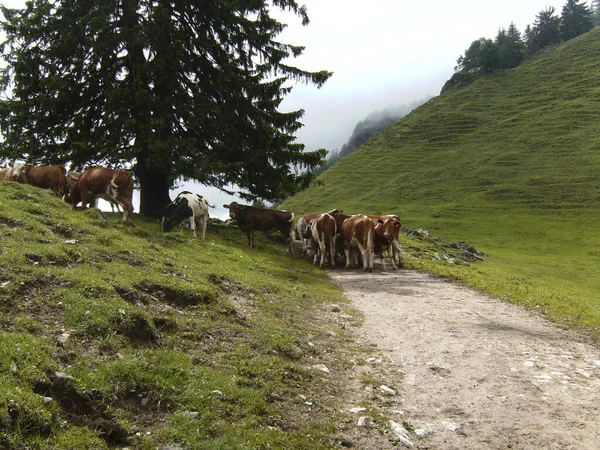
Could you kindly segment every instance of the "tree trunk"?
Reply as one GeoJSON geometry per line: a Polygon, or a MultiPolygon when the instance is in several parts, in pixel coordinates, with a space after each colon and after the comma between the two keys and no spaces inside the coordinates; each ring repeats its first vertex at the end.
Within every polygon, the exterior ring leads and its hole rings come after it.
{"type": "Polygon", "coordinates": [[[155,168],[149,169],[143,167],[139,167],[136,171],[140,182],[140,214],[145,216],[156,217],[162,217],[164,213],[165,208],[171,201],[169,194],[170,182],[170,177],[167,171],[155,168]]]}

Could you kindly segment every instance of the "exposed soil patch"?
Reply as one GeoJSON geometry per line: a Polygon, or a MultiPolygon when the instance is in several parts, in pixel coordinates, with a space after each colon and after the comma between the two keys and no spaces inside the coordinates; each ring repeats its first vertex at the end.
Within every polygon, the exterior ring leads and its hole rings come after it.
{"type": "Polygon", "coordinates": [[[597,449],[600,442],[600,351],[585,338],[521,308],[417,271],[366,274],[356,271],[333,270],[328,273],[342,288],[355,307],[365,315],[364,326],[357,330],[358,340],[364,347],[373,349],[369,364],[357,365],[344,393],[348,423],[346,434],[357,448],[396,448],[403,446],[390,428],[389,418],[404,426],[415,448],[438,449],[597,449]],[[378,384],[391,387],[397,395],[383,395],[378,384]],[[364,412],[350,413],[353,407],[366,407],[364,412]],[[360,415],[369,417],[359,425],[360,415]]]}

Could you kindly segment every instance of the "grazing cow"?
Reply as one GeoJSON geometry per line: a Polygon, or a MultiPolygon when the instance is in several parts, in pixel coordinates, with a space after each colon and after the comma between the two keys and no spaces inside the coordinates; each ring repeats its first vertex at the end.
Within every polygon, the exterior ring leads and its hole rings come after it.
{"type": "Polygon", "coordinates": [[[239,228],[247,233],[250,248],[254,248],[254,231],[273,231],[278,230],[282,233],[285,243],[285,254],[289,253],[293,254],[292,240],[293,220],[294,216],[293,212],[280,210],[259,208],[246,205],[240,205],[235,201],[228,205],[223,205],[223,207],[229,209],[229,215],[231,219],[235,220],[239,228]]]}
{"type": "Polygon", "coordinates": [[[208,207],[215,208],[215,206],[208,203],[206,199],[199,195],[187,191],[183,191],[177,195],[174,201],[167,206],[162,222],[162,232],[169,232],[175,225],[179,224],[181,234],[186,223],[193,232],[193,238],[197,238],[196,231],[196,225],[200,226],[202,240],[205,239],[206,228],[209,215],[208,207]]]}
{"type": "MultiPolygon", "coordinates": [[[[400,218],[396,215],[391,214],[389,215],[369,215],[369,218],[374,219],[382,219],[386,224],[389,218],[394,227],[386,228],[386,231],[392,238],[389,246],[382,250],[383,251],[387,250],[395,270],[397,267],[404,268],[404,259],[401,245],[399,241],[399,235],[402,225],[400,218]]],[[[376,239],[375,245],[382,244],[384,243],[381,239],[376,239]]],[[[385,269],[385,262],[384,267],[385,269]]]]}
{"type": "Polygon", "coordinates": [[[374,248],[373,253],[381,258],[383,271],[387,271],[387,267],[385,261],[384,252],[387,252],[390,258],[394,270],[398,270],[394,257],[392,243],[394,239],[397,239],[401,225],[400,219],[396,216],[368,216],[374,227],[374,248]]]}
{"type": "Polygon", "coordinates": [[[335,244],[337,233],[336,219],[328,213],[324,213],[311,220],[305,234],[311,236],[311,249],[314,254],[313,264],[317,264],[318,258],[320,254],[320,267],[324,266],[327,255],[329,253],[329,260],[331,268],[335,268],[335,244]]]}
{"type": "MultiPolygon", "coordinates": [[[[101,194],[97,196],[90,196],[89,199],[88,206],[92,204],[96,209],[98,206],[98,200],[102,199],[106,201],[110,204],[112,212],[115,213],[115,207],[118,213],[121,209],[118,203],[115,202],[114,199],[107,194],[101,194]]],[[[74,188],[78,181],[80,176],[81,176],[81,172],[75,171],[69,171],[66,175],[66,187],[65,192],[70,192],[74,188]]]]}
{"type": "MultiPolygon", "coordinates": [[[[310,213],[302,216],[298,221],[295,228],[295,231],[298,238],[302,243],[302,248],[303,252],[307,251],[308,246],[310,246],[310,234],[307,238],[303,237],[308,227],[309,222],[321,214],[317,213],[310,213]]],[[[344,211],[335,209],[326,213],[330,215],[335,218],[344,211]]]]}
{"type": "Polygon", "coordinates": [[[13,168],[15,177],[17,177],[17,181],[45,189],[50,189],[58,196],[62,198],[64,194],[64,190],[66,182],[66,170],[63,165],[45,166],[39,166],[25,165],[17,171],[13,168]]]}
{"type": "MultiPolygon", "coordinates": [[[[21,173],[24,167],[24,163],[14,163],[10,162],[9,161],[7,170],[4,173],[4,181],[18,181],[21,175],[21,173]]],[[[2,179],[1,176],[0,179],[2,179]]]]}
{"type": "Polygon", "coordinates": [[[12,163],[9,163],[8,167],[4,168],[0,168],[0,181],[7,181],[12,180],[13,174],[13,167],[12,163]]]}
{"type": "Polygon", "coordinates": [[[133,221],[133,205],[132,201],[133,191],[133,178],[132,173],[128,170],[120,170],[101,167],[87,168],[80,176],[78,181],[69,194],[65,198],[66,201],[72,204],[74,209],[80,201],[84,210],[90,202],[92,198],[106,194],[123,208],[123,221],[127,220],[131,225],[133,221]]]}
{"type": "Polygon", "coordinates": [[[346,259],[346,268],[351,267],[351,250],[357,247],[361,254],[363,265],[363,271],[373,272],[373,257],[374,227],[372,222],[367,215],[354,215],[345,219],[341,225],[340,232],[346,259]]]}

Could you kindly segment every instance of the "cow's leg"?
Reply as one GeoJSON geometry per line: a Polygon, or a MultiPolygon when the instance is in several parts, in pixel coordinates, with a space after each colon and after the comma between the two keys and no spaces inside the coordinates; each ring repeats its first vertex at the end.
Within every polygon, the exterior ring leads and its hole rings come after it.
{"type": "Polygon", "coordinates": [[[247,235],[249,243],[249,248],[254,248],[254,230],[252,226],[250,226],[247,231],[247,235]]]}
{"type": "Polygon", "coordinates": [[[80,193],[81,201],[82,205],[82,209],[84,209],[84,211],[87,207],[88,197],[88,193],[86,188],[84,188],[79,191],[80,193]]]}
{"type": "Polygon", "coordinates": [[[330,246],[329,256],[330,262],[330,266],[331,268],[335,268],[335,237],[334,237],[330,239],[329,248],[330,246]]]}
{"type": "Polygon", "coordinates": [[[117,196],[117,198],[113,197],[118,204],[120,204],[123,209],[123,216],[122,220],[127,222],[131,225],[133,225],[133,205],[131,201],[127,197],[123,196],[124,198],[117,196]]]}
{"type": "Polygon", "coordinates": [[[350,248],[345,246],[344,252],[345,251],[346,264],[345,268],[347,269],[350,268],[351,264],[351,255],[350,248]]]}
{"type": "Polygon", "coordinates": [[[397,239],[392,240],[392,254],[398,267],[403,268],[404,266],[404,259],[401,245],[397,239]]]}
{"type": "Polygon", "coordinates": [[[357,243],[361,256],[363,265],[363,270],[365,273],[368,269],[368,261],[366,252],[366,248],[362,245],[363,244],[357,243]]]}
{"type": "Polygon", "coordinates": [[[387,268],[385,258],[383,250],[382,252],[377,254],[377,256],[381,258],[382,267],[382,271],[387,272],[387,268]]]}
{"type": "MultiPolygon", "coordinates": [[[[393,246],[390,246],[387,251],[388,257],[389,257],[394,271],[397,271],[398,269],[398,268],[395,261],[393,250],[393,246]]],[[[383,257],[383,254],[382,255],[383,257]]]]}
{"type": "Polygon", "coordinates": [[[202,240],[206,240],[205,239],[207,224],[208,213],[201,215],[200,222],[201,232],[202,236],[202,240]]]}
{"type": "Polygon", "coordinates": [[[189,219],[188,217],[189,225],[189,226],[193,233],[193,239],[197,239],[196,228],[196,223],[194,217],[190,217],[189,219]]]}
{"type": "Polygon", "coordinates": [[[325,242],[324,236],[321,236],[321,238],[319,241],[320,261],[320,267],[322,268],[324,265],[327,253],[327,250],[325,242]]]}

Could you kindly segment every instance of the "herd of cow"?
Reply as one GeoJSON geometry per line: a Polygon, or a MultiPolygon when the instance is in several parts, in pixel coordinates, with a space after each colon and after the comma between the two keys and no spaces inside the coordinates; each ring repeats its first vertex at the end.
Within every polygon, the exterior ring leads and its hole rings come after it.
{"type": "MultiPolygon", "coordinates": [[[[254,248],[254,231],[280,231],[284,238],[285,254],[293,252],[292,242],[295,233],[297,239],[302,241],[302,249],[313,257],[314,264],[319,263],[322,268],[328,260],[331,267],[335,267],[336,255],[344,255],[346,268],[358,264],[359,253],[362,260],[363,270],[373,272],[373,256],[381,257],[383,271],[387,269],[383,253],[387,252],[394,270],[404,266],[402,250],[398,238],[401,227],[400,218],[396,215],[346,215],[338,209],[323,213],[304,214],[294,227],[294,212],[272,209],[258,208],[233,202],[223,206],[229,210],[230,219],[247,234],[249,246],[254,248]]],[[[0,181],[7,180],[30,184],[45,189],[51,189],[57,196],[62,197],[75,208],[80,202],[83,209],[103,198],[113,206],[123,207],[123,221],[133,222],[133,177],[131,171],[99,167],[89,168],[81,172],[67,172],[63,165],[47,166],[36,166],[10,163],[8,167],[0,169],[0,181]]],[[[187,224],[196,238],[196,225],[200,226],[202,239],[205,239],[209,207],[215,208],[200,195],[185,191],[179,194],[173,202],[166,207],[162,223],[162,232],[168,232],[178,224],[181,231],[187,224]]]]}
{"type": "Polygon", "coordinates": [[[80,202],[83,209],[92,204],[96,205],[98,198],[106,199],[112,206],[119,205],[123,208],[123,220],[132,223],[133,219],[133,177],[131,171],[99,167],[87,168],[82,172],[67,172],[64,165],[42,166],[25,165],[20,163],[9,163],[8,167],[0,169],[0,180],[7,181],[15,181],[28,184],[45,189],[49,189],[75,208],[80,202]]]}
{"type": "Polygon", "coordinates": [[[313,256],[313,263],[323,267],[328,260],[330,267],[335,267],[336,254],[344,254],[346,268],[358,264],[359,252],[364,271],[373,272],[373,256],[381,257],[383,271],[387,270],[384,253],[387,252],[394,270],[404,266],[402,250],[398,238],[401,227],[401,219],[396,215],[346,215],[340,210],[335,209],[325,213],[306,214],[299,219],[294,228],[294,212],[240,205],[233,201],[230,205],[222,205],[228,209],[230,218],[235,221],[238,227],[247,233],[250,248],[254,247],[254,231],[280,231],[284,237],[286,254],[293,252],[292,241],[294,233],[302,243],[303,250],[313,256]]]}

